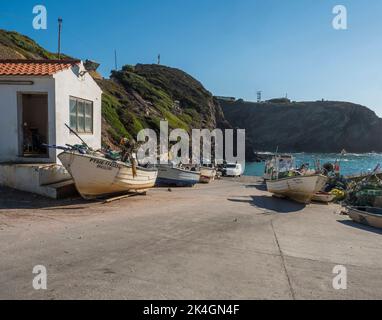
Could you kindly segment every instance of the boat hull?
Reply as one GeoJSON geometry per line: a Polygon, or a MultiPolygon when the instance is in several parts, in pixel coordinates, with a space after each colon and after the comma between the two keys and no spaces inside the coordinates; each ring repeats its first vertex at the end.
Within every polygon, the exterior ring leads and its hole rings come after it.
{"type": "Polygon", "coordinates": [[[312,201],[324,203],[328,203],[332,202],[335,198],[335,195],[329,194],[331,193],[326,193],[318,192],[313,196],[312,201]]]}
{"type": "Polygon", "coordinates": [[[348,214],[351,219],[356,222],[364,225],[371,226],[373,227],[382,229],[382,209],[373,208],[365,207],[348,207],[348,214]],[[378,209],[381,214],[376,214],[372,212],[378,209]],[[369,210],[370,212],[367,211],[369,210]]]}
{"type": "Polygon", "coordinates": [[[182,170],[184,169],[177,168],[170,165],[158,165],[158,177],[156,183],[157,186],[166,186],[187,187],[191,187],[198,183],[200,179],[200,172],[196,171],[182,170]]]}
{"type": "Polygon", "coordinates": [[[80,154],[73,152],[63,152],[58,157],[64,166],[71,175],[75,183],[77,189],[81,196],[86,199],[93,199],[98,197],[102,197],[114,194],[119,194],[131,192],[143,192],[154,187],[157,176],[157,170],[141,168],[139,166],[136,170],[136,175],[134,176],[132,166],[124,163],[116,161],[112,161],[101,157],[80,154]]]}
{"type": "Polygon", "coordinates": [[[203,183],[207,183],[207,184],[211,182],[215,179],[217,173],[215,169],[211,168],[206,168],[202,167],[200,170],[200,182],[203,183]]]}
{"type": "Polygon", "coordinates": [[[283,179],[275,180],[269,180],[266,182],[268,191],[279,197],[286,197],[300,203],[307,204],[311,202],[314,195],[318,192],[323,188],[327,181],[327,177],[320,175],[310,175],[308,176],[304,176],[292,177],[283,179]]]}

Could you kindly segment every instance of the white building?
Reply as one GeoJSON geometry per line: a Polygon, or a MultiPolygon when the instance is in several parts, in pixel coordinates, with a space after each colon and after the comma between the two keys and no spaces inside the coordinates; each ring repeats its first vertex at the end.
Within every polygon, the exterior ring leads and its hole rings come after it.
{"type": "Polygon", "coordinates": [[[60,151],[44,147],[45,144],[64,146],[68,144],[80,144],[79,139],[66,128],[65,123],[76,131],[87,144],[95,149],[99,149],[101,145],[101,101],[102,91],[94,80],[85,69],[81,61],[76,60],[0,60],[0,184],[31,192],[47,194],[36,189],[37,186],[46,185],[59,182],[68,178],[67,174],[61,175],[64,171],[60,166],[57,156],[60,151]],[[38,174],[38,181],[31,181],[31,171],[38,174]]]}

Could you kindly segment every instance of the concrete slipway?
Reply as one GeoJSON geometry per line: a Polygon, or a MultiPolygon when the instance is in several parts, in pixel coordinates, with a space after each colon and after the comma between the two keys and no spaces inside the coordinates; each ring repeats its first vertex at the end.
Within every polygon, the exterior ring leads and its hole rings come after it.
{"type": "Polygon", "coordinates": [[[274,199],[253,179],[224,180],[190,189],[159,189],[150,191],[146,197],[139,196],[108,204],[79,201],[53,201],[1,188],[0,203],[0,299],[232,299],[382,299],[382,232],[355,224],[348,217],[337,214],[339,207],[314,204],[306,207],[286,200],[274,199]],[[32,286],[32,270],[35,265],[45,265],[48,273],[48,286],[46,291],[35,291],[32,286]],[[335,290],[332,285],[333,269],[337,264],[346,266],[348,274],[348,290],[335,290]]]}

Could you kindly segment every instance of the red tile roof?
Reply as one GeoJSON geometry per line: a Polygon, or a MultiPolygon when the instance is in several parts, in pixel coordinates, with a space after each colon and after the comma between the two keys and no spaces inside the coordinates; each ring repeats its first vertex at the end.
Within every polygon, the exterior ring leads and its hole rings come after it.
{"type": "Polygon", "coordinates": [[[19,76],[17,75],[26,76],[49,76],[61,71],[68,69],[75,65],[79,64],[81,62],[78,60],[0,60],[0,76],[19,76]]]}

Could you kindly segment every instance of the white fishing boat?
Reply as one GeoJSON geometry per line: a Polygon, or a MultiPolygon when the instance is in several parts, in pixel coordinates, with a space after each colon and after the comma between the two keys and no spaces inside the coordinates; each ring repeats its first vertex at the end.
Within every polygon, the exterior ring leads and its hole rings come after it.
{"type": "Polygon", "coordinates": [[[297,202],[306,204],[310,203],[314,195],[321,190],[322,190],[327,181],[327,177],[322,175],[304,175],[282,178],[283,179],[266,180],[268,191],[279,197],[286,197],[291,199],[297,202]]]}
{"type": "Polygon", "coordinates": [[[365,225],[374,227],[378,228],[382,228],[382,208],[368,207],[347,207],[349,217],[354,221],[365,225]]]}
{"type": "Polygon", "coordinates": [[[131,192],[144,192],[153,187],[154,187],[158,172],[156,169],[148,169],[140,167],[133,167],[132,165],[119,161],[114,161],[106,159],[100,154],[82,154],[77,151],[66,151],[58,155],[61,162],[71,175],[75,183],[77,189],[83,198],[90,199],[115,194],[119,194],[131,192]]]}
{"type": "Polygon", "coordinates": [[[200,182],[200,171],[195,170],[191,170],[177,166],[171,163],[169,164],[161,164],[157,166],[158,172],[158,176],[156,184],[159,186],[168,186],[187,187],[191,187],[200,182]]]}
{"type": "Polygon", "coordinates": [[[326,192],[324,192],[320,191],[313,196],[312,201],[324,203],[328,203],[332,202],[335,198],[336,196],[330,193],[326,192]]]}
{"type": "Polygon", "coordinates": [[[217,172],[215,168],[211,167],[201,167],[200,170],[200,182],[203,183],[209,183],[215,180],[215,179],[217,172]]]}
{"type": "Polygon", "coordinates": [[[295,160],[293,156],[289,155],[275,155],[271,160],[266,163],[265,178],[268,190],[276,196],[289,198],[298,202],[306,204],[311,202],[314,195],[321,191],[324,187],[327,181],[327,177],[309,170],[303,165],[300,170],[295,170],[295,160]]]}

